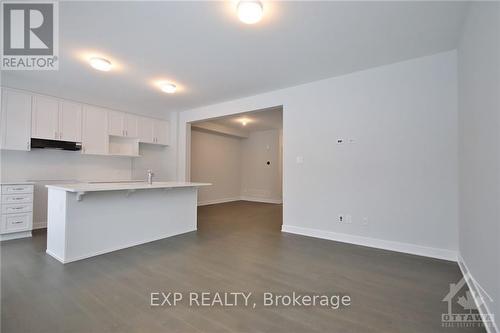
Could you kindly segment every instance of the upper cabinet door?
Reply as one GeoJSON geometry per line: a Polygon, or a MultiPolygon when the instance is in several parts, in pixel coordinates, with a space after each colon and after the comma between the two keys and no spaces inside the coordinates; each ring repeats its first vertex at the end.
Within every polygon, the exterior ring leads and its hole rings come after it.
{"type": "Polygon", "coordinates": [[[30,150],[31,125],[32,95],[6,89],[2,89],[0,127],[0,149],[15,150],[22,150],[26,151],[30,150]]]}
{"type": "Polygon", "coordinates": [[[160,144],[163,145],[168,145],[169,143],[169,123],[168,121],[158,120],[154,120],[153,123],[153,137],[154,143],[160,144]]]}
{"type": "Polygon", "coordinates": [[[128,137],[133,138],[137,138],[138,136],[138,117],[134,115],[130,114],[125,114],[125,136],[128,137]]]}
{"type": "Polygon", "coordinates": [[[82,104],[74,103],[66,101],[61,101],[60,107],[59,120],[59,138],[64,141],[81,142],[82,140],[82,104]]]}
{"type": "Polygon", "coordinates": [[[153,119],[145,117],[138,117],[138,134],[139,142],[146,143],[153,143],[153,119]]]}
{"type": "Polygon", "coordinates": [[[120,136],[125,136],[125,114],[121,112],[109,110],[108,113],[108,133],[109,135],[120,136]]]}
{"type": "Polygon", "coordinates": [[[104,109],[85,105],[83,108],[82,145],[82,154],[96,154],[100,155],[104,154],[108,154],[109,141],[108,132],[108,111],[104,109]]]}
{"type": "Polygon", "coordinates": [[[54,98],[36,95],[33,97],[32,126],[31,137],[36,138],[45,139],[58,140],[60,136],[58,128],[59,118],[59,100],[54,98]]]}

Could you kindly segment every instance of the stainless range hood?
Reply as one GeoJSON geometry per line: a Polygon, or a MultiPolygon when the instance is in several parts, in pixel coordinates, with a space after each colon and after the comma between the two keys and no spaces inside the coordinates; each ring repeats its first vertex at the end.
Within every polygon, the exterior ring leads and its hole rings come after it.
{"type": "Polygon", "coordinates": [[[60,150],[77,151],[81,150],[81,143],[79,142],[62,141],[56,140],[52,140],[32,138],[31,141],[31,148],[34,149],[38,148],[39,149],[55,149],[60,150]]]}

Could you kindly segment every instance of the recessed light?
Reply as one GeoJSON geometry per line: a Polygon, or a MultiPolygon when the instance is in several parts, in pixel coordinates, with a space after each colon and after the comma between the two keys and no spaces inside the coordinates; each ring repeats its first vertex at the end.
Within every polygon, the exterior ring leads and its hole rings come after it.
{"type": "Polygon", "coordinates": [[[238,17],[243,23],[250,24],[254,24],[258,22],[262,19],[263,13],[263,7],[261,1],[242,0],[238,2],[237,7],[237,11],[238,17]]]}
{"type": "Polygon", "coordinates": [[[163,92],[171,94],[175,92],[177,88],[175,84],[171,83],[162,83],[160,86],[160,88],[163,92]]]}
{"type": "Polygon", "coordinates": [[[106,59],[98,57],[91,57],[89,61],[91,66],[95,69],[101,71],[108,71],[111,69],[112,65],[110,61],[106,59]]]}

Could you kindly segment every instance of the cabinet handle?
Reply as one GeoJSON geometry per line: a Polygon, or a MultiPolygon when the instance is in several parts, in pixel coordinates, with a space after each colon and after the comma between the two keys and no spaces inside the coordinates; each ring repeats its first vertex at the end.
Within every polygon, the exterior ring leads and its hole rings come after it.
{"type": "Polygon", "coordinates": [[[30,150],[30,142],[28,142],[27,145],[27,150],[30,150]]]}
{"type": "Polygon", "coordinates": [[[57,139],[57,131],[55,131],[54,134],[54,138],[57,139]]]}
{"type": "Polygon", "coordinates": [[[12,222],[12,224],[21,224],[24,222],[22,221],[16,221],[12,222]]]}

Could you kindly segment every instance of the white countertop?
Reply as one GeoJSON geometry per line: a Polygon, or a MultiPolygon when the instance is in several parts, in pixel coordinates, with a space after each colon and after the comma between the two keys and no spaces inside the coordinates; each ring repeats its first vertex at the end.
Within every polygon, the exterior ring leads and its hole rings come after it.
{"type": "Polygon", "coordinates": [[[23,181],[19,181],[17,182],[1,182],[0,185],[34,185],[35,183],[36,182],[23,181]]]}
{"type": "Polygon", "coordinates": [[[112,182],[108,183],[86,183],[64,184],[57,184],[45,185],[49,189],[56,189],[71,192],[88,192],[107,191],[130,190],[156,189],[169,188],[198,187],[212,185],[208,183],[180,182],[154,182],[150,185],[145,182],[112,182]]]}

